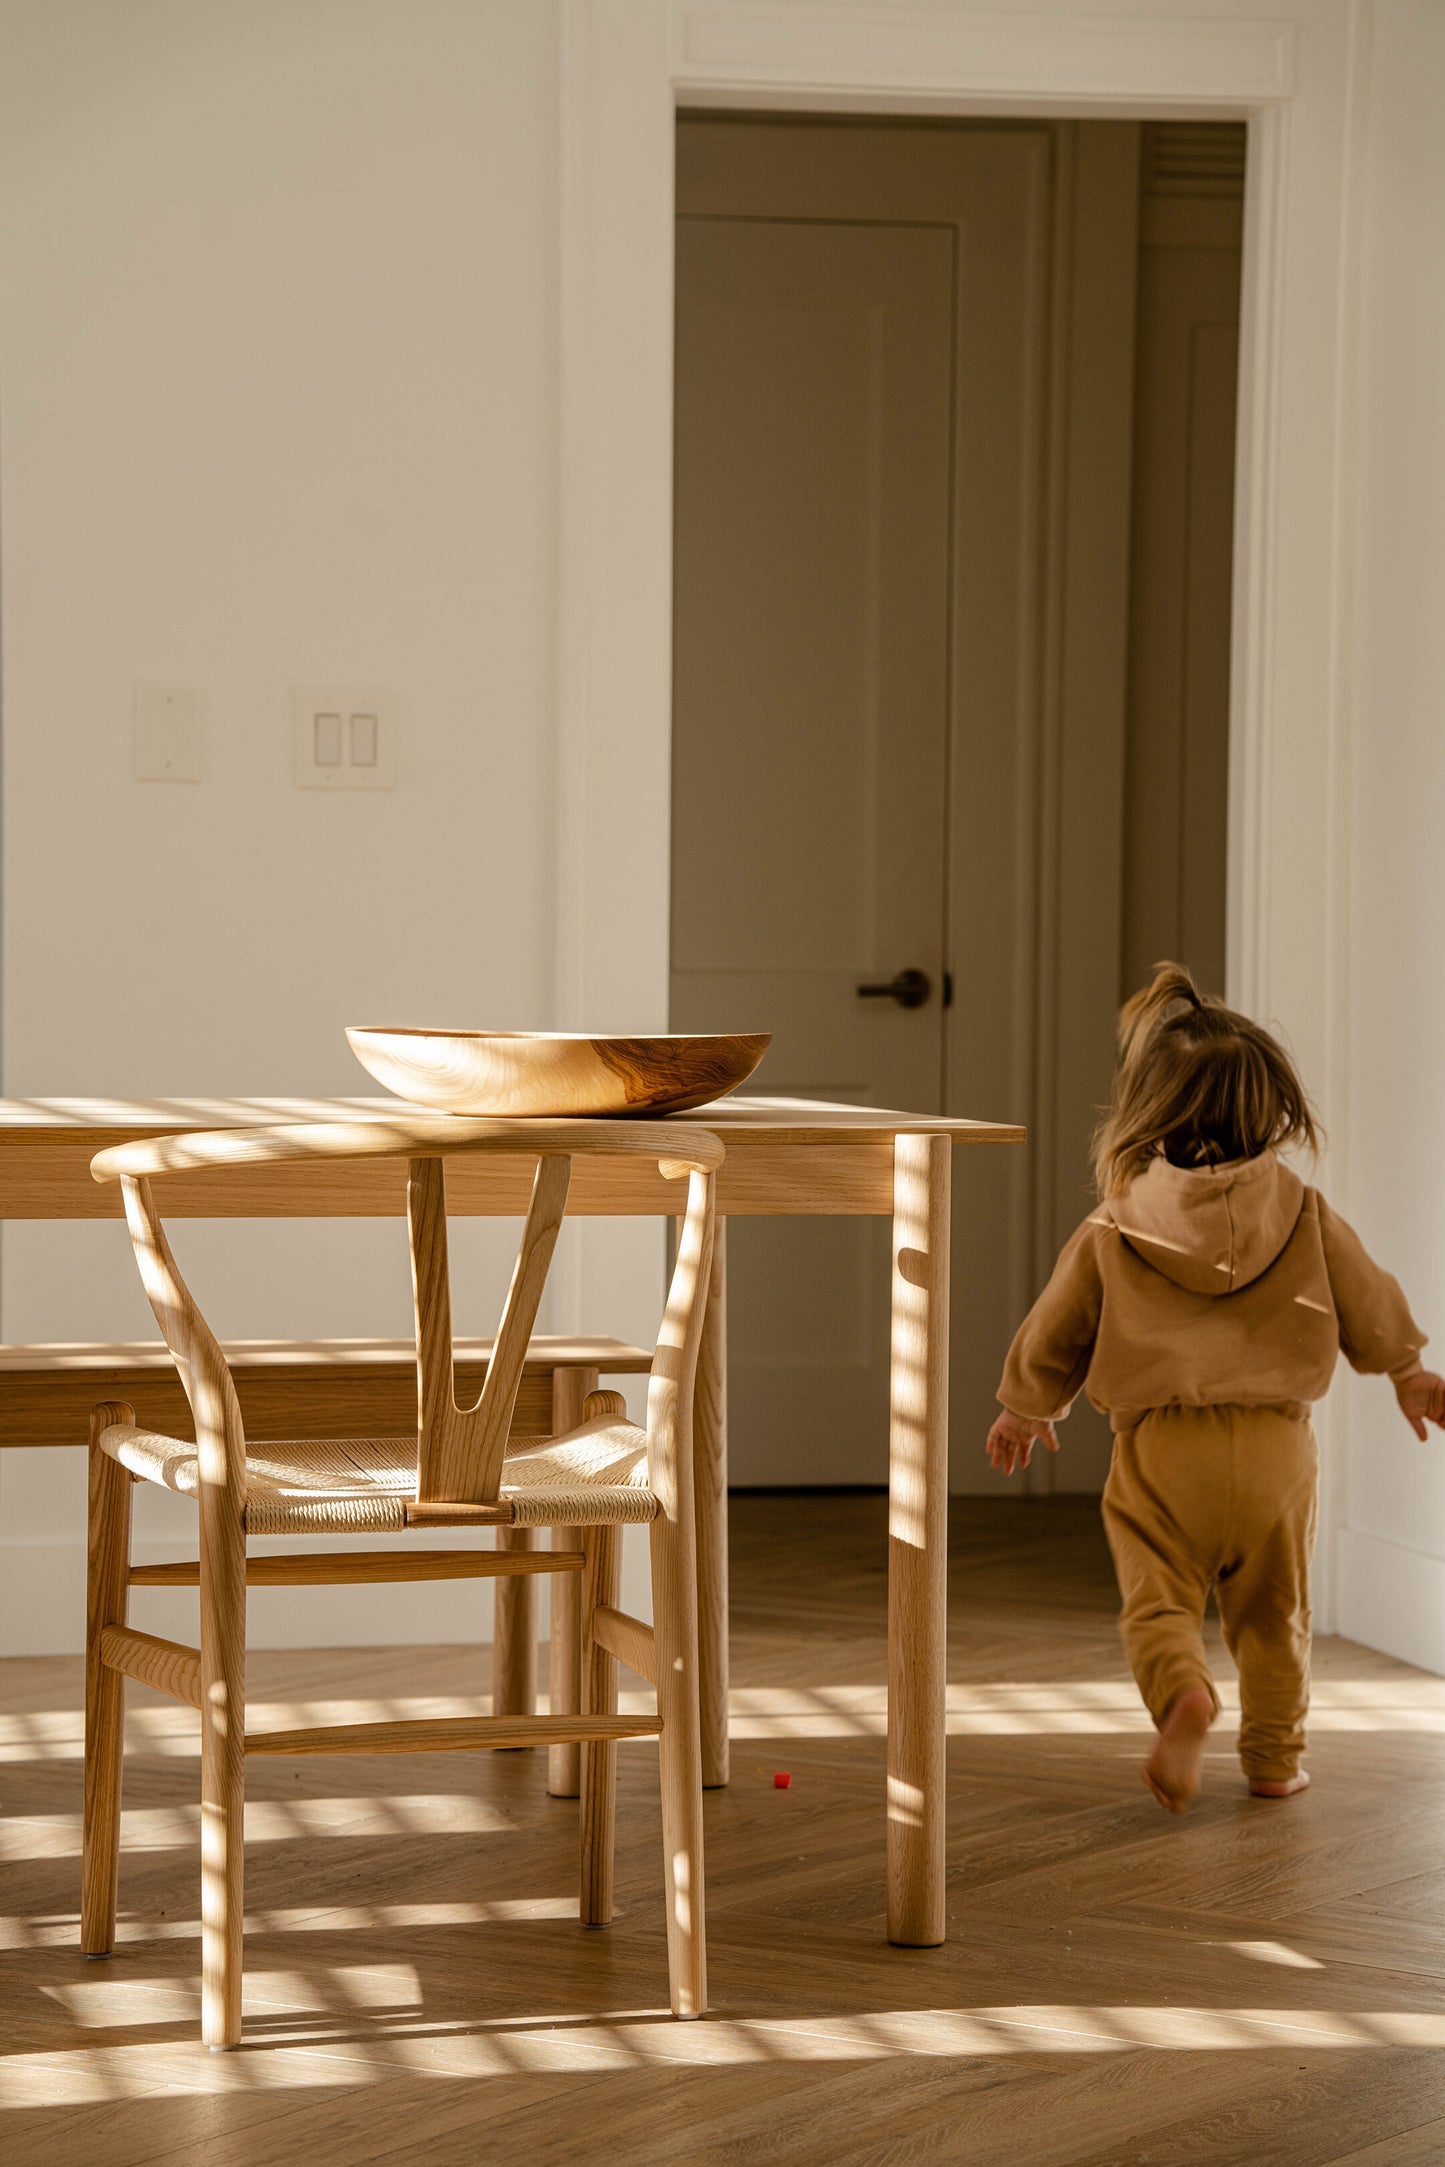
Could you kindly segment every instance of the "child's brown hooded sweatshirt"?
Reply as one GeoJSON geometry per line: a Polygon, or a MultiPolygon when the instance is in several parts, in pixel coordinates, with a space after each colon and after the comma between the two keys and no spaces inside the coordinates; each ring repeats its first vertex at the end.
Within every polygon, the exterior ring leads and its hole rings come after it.
{"type": "Polygon", "coordinates": [[[1009,1412],[1038,1421],[1065,1415],[1082,1386],[1118,1430],[1133,1428],[1150,1409],[1169,1406],[1268,1405],[1301,1414],[1327,1391],[1341,1349],[1357,1371],[1403,1375],[1417,1369],[1424,1338],[1395,1279],[1375,1265],[1348,1224],[1270,1150],[1257,1157],[1214,1168],[1182,1169],[1157,1156],[1124,1194],[1100,1204],[1065,1246],[1047,1286],[1014,1339],[997,1396],[1009,1412]]]}

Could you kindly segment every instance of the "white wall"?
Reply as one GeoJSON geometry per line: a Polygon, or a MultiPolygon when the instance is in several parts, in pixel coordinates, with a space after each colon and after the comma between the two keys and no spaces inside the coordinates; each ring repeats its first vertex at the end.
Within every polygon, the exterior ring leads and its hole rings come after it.
{"type": "MultiPolygon", "coordinates": [[[[665,725],[667,54],[730,50],[755,11],[686,8],[663,0],[565,0],[567,142],[559,142],[557,0],[0,0],[0,545],[4,545],[5,1087],[9,1093],[346,1091],[357,1087],[339,1027],[359,1017],[487,1014],[522,1025],[625,1013],[630,1028],[661,1020],[666,840],[658,830],[665,725]],[[402,717],[401,785],[392,796],[322,798],[289,782],[287,688],[297,682],[385,683],[402,717]],[[178,678],[201,686],[208,704],[207,778],[192,788],[129,779],[130,700],[137,677],[178,678]],[[574,777],[592,760],[589,813],[558,791],[556,704],[574,777]],[[588,67],[624,87],[591,113],[568,104],[588,67]],[[647,797],[645,864],[624,867],[613,848],[647,797]],[[569,300],[557,313],[559,160],[569,300]]],[[[1204,62],[1243,23],[1267,77],[1272,38],[1295,39],[1283,197],[1299,240],[1282,305],[1287,396],[1273,493],[1291,509],[1263,680],[1280,718],[1257,855],[1265,944],[1239,957],[1239,983],[1294,1031],[1334,1136],[1329,1181],[1445,1349],[1445,1161],[1435,992],[1445,926],[1445,17],[1436,0],[1291,0],[1248,25],[1249,0],[1066,0],[1035,47],[1058,99],[1073,70],[1108,81],[1119,22],[1167,59],[1177,15],[1204,62]],[[1327,459],[1337,416],[1355,527],[1337,583],[1353,664],[1338,700],[1330,612],[1317,604],[1335,515],[1327,459]],[[1333,356],[1341,316],[1355,328],[1354,378],[1337,398],[1333,356]],[[1336,806],[1348,803],[1347,880],[1326,879],[1336,806]],[[1337,215],[1342,149],[1353,142],[1355,200],[1337,215]]],[[[1445,1458],[1415,1445],[1378,1384],[1349,1385],[1334,1429],[1340,1621],[1375,1643],[1445,1668],[1445,1458]]],[[[184,1228],[183,1251],[223,1332],[405,1330],[407,1270],[395,1227],[184,1228]]],[[[0,1454],[0,1647],[73,1645],[79,1598],[79,1455],[0,1454]]],[[[116,1229],[7,1228],[0,1327],[8,1338],[148,1332],[116,1229]]],[[[633,1309],[649,1271],[639,1228],[592,1245],[587,1322],[635,1334],[645,1319],[598,1314],[604,1292],[633,1309]]],[[[990,51],[998,23],[1030,9],[898,11],[928,69],[969,21],[990,51]]],[[[466,1637],[472,1598],[437,1594],[417,1633],[466,1637]]],[[[476,1299],[494,1239],[477,1229],[460,1300],[476,1299]]]]}
{"type": "MultiPolygon", "coordinates": [[[[4,790],[4,1089],[9,1095],[348,1092],[371,1089],[341,1037],[347,1021],[464,1019],[546,1027],[553,1009],[556,283],[556,22],[545,0],[7,0],[0,8],[0,522],[3,526],[4,790]],[[303,793],[292,784],[288,687],[310,683],[390,687],[400,704],[399,777],[393,793],[303,793]],[[194,683],[205,700],[205,780],[191,787],[131,779],[132,691],[137,678],[194,683]]],[[[176,1244],[222,1334],[406,1332],[411,1318],[405,1239],[400,1224],[181,1227],[176,1244]]],[[[84,1453],[0,1453],[0,1647],[76,1646],[84,1453]]],[[[9,1226],[3,1231],[3,1334],[8,1340],[153,1334],[120,1228],[9,1226]]],[[[478,1595],[466,1587],[389,1598],[384,1638],[475,1633],[478,1595]]],[[[500,1293],[484,1268],[506,1236],[474,1228],[462,1235],[458,1327],[491,1330],[500,1293]]],[[[139,1537],[195,1539],[190,1511],[148,1492],[139,1537]]],[[[336,1602],[304,1637],[344,1637],[336,1602]]],[[[263,1640],[275,1605],[257,1603],[253,1625],[263,1640]]]]}
{"type": "MultiPolygon", "coordinates": [[[[1348,1196],[1359,1230],[1402,1280],[1433,1345],[1425,1358],[1445,1369],[1445,884],[1445,377],[1445,11],[1436,0],[1377,0],[1373,17],[1360,210],[1357,368],[1353,419],[1357,431],[1354,664],[1352,696],[1348,1196]]],[[[1387,1387],[1353,1379],[1347,1388],[1345,1523],[1339,1541],[1341,1629],[1388,1651],[1445,1671],[1445,1442],[1437,1432],[1421,1446],[1400,1420],[1387,1387]]]]}

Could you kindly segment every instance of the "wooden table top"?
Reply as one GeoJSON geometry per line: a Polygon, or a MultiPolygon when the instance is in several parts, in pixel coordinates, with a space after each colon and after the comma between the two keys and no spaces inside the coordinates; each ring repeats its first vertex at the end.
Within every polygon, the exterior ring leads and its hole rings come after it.
{"type": "MultiPolygon", "coordinates": [[[[388,1339],[232,1340],[220,1343],[232,1370],[321,1376],[340,1370],[362,1374],[402,1369],[414,1377],[416,1361],[415,1336],[388,1339]]],[[[16,1377],[79,1378],[152,1369],[169,1374],[174,1365],[169,1349],[159,1340],[122,1342],[58,1342],[19,1346],[0,1344],[0,1396],[8,1380],[16,1377]]],[[[649,1373],[654,1352],[605,1335],[537,1335],[530,1340],[523,1360],[523,1370],[551,1373],[556,1367],[596,1369],[609,1375],[649,1373]]],[[[456,1338],[452,1355],[459,1370],[485,1370],[494,1350],[494,1338],[456,1338]]]]}
{"type": "MultiPolygon", "coordinates": [[[[1027,1132],[1020,1126],[800,1099],[732,1096],[670,1118],[720,1134],[729,1155],[719,1174],[719,1208],[728,1215],[885,1215],[892,1211],[893,1143],[900,1133],[947,1133],[957,1145],[1022,1144],[1027,1132]]],[[[391,1098],[192,1098],[134,1100],[69,1098],[0,1100],[0,1219],[95,1219],[121,1216],[119,1185],[93,1181],[89,1161],[99,1150],[122,1141],[179,1132],[298,1122],[377,1121],[428,1111],[391,1098]]],[[[391,1217],[405,1214],[406,1165],[401,1158],[315,1162],[167,1173],[158,1184],[158,1201],[166,1217],[391,1217]]],[[[647,1160],[608,1159],[575,1161],[568,1214],[604,1216],[674,1214],[680,1209],[677,1189],[647,1160]]],[[[523,1159],[451,1159],[447,1174],[448,1210],[459,1216],[523,1216],[530,1188],[530,1167],[523,1159]]]]}
{"type": "MultiPolygon", "coordinates": [[[[394,1118],[399,1112],[428,1116],[436,1111],[389,1096],[324,1098],[280,1097],[110,1099],[67,1097],[0,1100],[0,1150],[56,1143],[100,1149],[132,1137],[243,1126],[394,1118]]],[[[898,1133],[949,1133],[957,1143],[1014,1143],[1026,1140],[1023,1126],[823,1101],[734,1095],[672,1116],[649,1116],[708,1128],[765,1148],[831,1141],[891,1141],[898,1133]]]]}

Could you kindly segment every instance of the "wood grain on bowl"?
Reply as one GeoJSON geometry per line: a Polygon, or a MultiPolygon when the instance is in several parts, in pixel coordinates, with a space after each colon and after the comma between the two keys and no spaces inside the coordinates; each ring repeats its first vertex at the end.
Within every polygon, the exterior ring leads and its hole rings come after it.
{"type": "Polygon", "coordinates": [[[349,1027],[346,1035],[359,1061],[378,1081],[407,1099],[454,1114],[480,1117],[613,1116],[683,1111],[704,1104],[736,1088],[753,1073],[771,1041],[771,1033],[619,1036],[453,1031],[416,1027],[349,1027]]]}
{"type": "Polygon", "coordinates": [[[727,1093],[753,1073],[770,1041],[771,1033],[747,1035],[724,1034],[650,1038],[600,1038],[589,1041],[593,1053],[617,1077],[629,1109],[657,1111],[665,1105],[670,1110],[686,1110],[727,1093]]]}

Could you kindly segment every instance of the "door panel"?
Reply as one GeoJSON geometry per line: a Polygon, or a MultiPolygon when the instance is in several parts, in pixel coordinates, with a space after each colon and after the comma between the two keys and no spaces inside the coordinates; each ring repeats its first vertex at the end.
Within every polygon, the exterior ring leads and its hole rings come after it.
{"type": "MultiPolygon", "coordinates": [[[[950,235],[933,227],[684,217],[678,231],[676,622],[675,860],[672,1004],[674,1028],[774,1028],[776,1038],[758,1082],[789,1093],[936,1109],[939,1101],[948,646],[947,575],[954,261],[950,235]],[[857,986],[922,968],[939,990],[917,1010],[857,995],[857,986]]],[[[731,1430],[736,1483],[880,1480],[886,1435],[888,1229],[877,1224],[740,1221],[730,1233],[731,1430]]]]}
{"type": "Polygon", "coordinates": [[[674,886],[673,1019],[682,1026],[703,1006],[720,1018],[764,1015],[778,1030],[765,1074],[769,1087],[816,1085],[936,1106],[939,1069],[938,1005],[908,1014],[856,997],[856,985],[916,964],[939,980],[946,726],[948,470],[953,269],[948,235],[929,229],[685,219],[679,224],[675,672],[681,728],[675,748],[676,849],[688,875],[674,886]]]}

